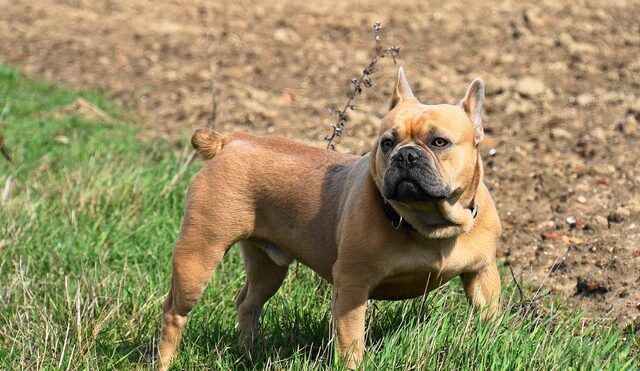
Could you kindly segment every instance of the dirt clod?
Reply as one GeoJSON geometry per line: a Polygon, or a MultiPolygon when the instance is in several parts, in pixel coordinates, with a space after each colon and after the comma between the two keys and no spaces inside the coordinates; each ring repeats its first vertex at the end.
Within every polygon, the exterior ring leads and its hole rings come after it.
{"type": "Polygon", "coordinates": [[[620,207],[616,209],[610,214],[609,213],[608,221],[614,223],[620,223],[628,219],[631,215],[630,211],[624,207],[620,207]]]}
{"type": "Polygon", "coordinates": [[[609,289],[605,287],[603,283],[589,278],[578,277],[576,287],[576,295],[602,295],[608,293],[609,289]]]}
{"type": "Polygon", "coordinates": [[[545,92],[545,86],[544,82],[539,79],[532,77],[524,77],[517,82],[516,88],[517,92],[521,95],[525,97],[534,97],[541,94],[545,92]]]}
{"type": "Polygon", "coordinates": [[[590,105],[592,103],[593,99],[591,95],[589,94],[584,93],[577,96],[576,101],[577,104],[582,107],[586,107],[590,105]]]}
{"type": "Polygon", "coordinates": [[[608,218],[601,215],[595,215],[592,221],[592,225],[595,227],[600,228],[608,228],[609,224],[608,218]]]}
{"type": "Polygon", "coordinates": [[[639,125],[637,119],[632,115],[627,115],[623,124],[622,125],[622,130],[624,134],[629,135],[635,135],[638,131],[639,125]]]}

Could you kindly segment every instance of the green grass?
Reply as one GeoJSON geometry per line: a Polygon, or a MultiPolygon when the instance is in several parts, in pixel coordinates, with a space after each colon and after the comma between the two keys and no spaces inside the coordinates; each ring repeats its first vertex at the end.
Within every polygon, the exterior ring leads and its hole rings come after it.
{"type": "MultiPolygon", "coordinates": [[[[172,245],[179,228],[187,185],[202,163],[198,161],[172,186],[172,181],[186,155],[176,156],[183,149],[165,143],[147,144],[136,139],[135,126],[119,122],[107,124],[56,114],[56,107],[71,103],[79,94],[22,78],[14,69],[0,65],[0,129],[15,160],[12,165],[0,158],[0,187],[11,174],[16,184],[7,204],[0,206],[0,369],[44,368],[49,369],[145,369],[153,365],[151,355],[159,333],[162,299],[168,288],[172,245]]],[[[632,331],[622,331],[609,323],[588,321],[580,314],[563,307],[556,297],[547,298],[541,319],[516,313],[511,304],[514,288],[505,282],[503,317],[497,326],[483,325],[467,306],[459,283],[455,281],[425,298],[401,302],[373,302],[368,313],[368,348],[365,369],[389,370],[394,369],[633,369],[639,367],[637,339],[632,331]]],[[[263,334],[251,357],[237,351],[233,299],[244,279],[239,252],[233,247],[222,262],[203,298],[190,317],[175,369],[249,369],[302,370],[342,368],[335,356],[329,328],[331,288],[304,267],[293,267],[281,291],[267,304],[262,321],[263,334]]],[[[96,93],[82,96],[113,115],[117,112],[96,93]]]]}

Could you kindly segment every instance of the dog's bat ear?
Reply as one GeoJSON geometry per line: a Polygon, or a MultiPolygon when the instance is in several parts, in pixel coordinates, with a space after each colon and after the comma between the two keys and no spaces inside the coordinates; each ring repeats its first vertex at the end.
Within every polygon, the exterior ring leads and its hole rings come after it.
{"type": "Polygon", "coordinates": [[[474,142],[476,146],[482,141],[484,134],[482,124],[482,118],[481,116],[484,102],[485,92],[485,85],[481,78],[475,78],[468,88],[465,96],[460,103],[460,105],[468,115],[472,123],[474,132],[474,142]]]}
{"type": "Polygon", "coordinates": [[[410,87],[405,75],[404,71],[402,67],[400,67],[398,73],[397,81],[394,90],[390,106],[390,109],[392,109],[401,103],[412,100],[418,102],[414,95],[410,87]]]}

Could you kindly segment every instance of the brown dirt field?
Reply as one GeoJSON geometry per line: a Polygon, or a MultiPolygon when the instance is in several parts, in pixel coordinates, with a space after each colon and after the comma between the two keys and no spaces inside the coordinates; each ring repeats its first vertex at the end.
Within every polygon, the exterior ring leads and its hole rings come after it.
{"type": "MultiPolygon", "coordinates": [[[[332,0],[321,2],[176,1],[0,0],[0,60],[20,67],[27,75],[81,88],[99,88],[145,123],[141,135],[146,138],[186,139],[194,127],[205,125],[211,113],[210,74],[214,69],[220,103],[219,127],[224,131],[241,130],[293,137],[321,147],[332,118],[326,108],[344,103],[350,79],[360,73],[374,51],[370,28],[377,19],[383,21],[383,44],[392,41],[402,47],[400,58],[417,95],[426,103],[456,103],[473,77],[482,75],[488,86],[485,117],[488,137],[483,146],[487,181],[502,217],[504,232],[499,255],[524,278],[562,295],[572,304],[593,314],[640,324],[640,169],[638,164],[640,101],[640,1],[517,1],[487,2],[465,1],[347,2],[332,0]]],[[[360,98],[339,150],[360,153],[367,151],[376,132],[378,119],[385,113],[396,69],[389,60],[383,60],[373,88],[360,98]]]]}

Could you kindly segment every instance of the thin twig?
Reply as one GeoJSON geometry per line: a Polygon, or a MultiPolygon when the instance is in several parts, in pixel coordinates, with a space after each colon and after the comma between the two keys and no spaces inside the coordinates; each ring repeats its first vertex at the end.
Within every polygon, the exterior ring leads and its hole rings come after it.
{"type": "MultiPolygon", "coordinates": [[[[198,9],[199,9],[200,20],[202,25],[206,30],[207,50],[207,56],[210,79],[209,83],[210,87],[211,109],[210,115],[207,121],[207,127],[214,130],[219,117],[218,107],[219,105],[219,99],[216,82],[217,70],[217,65],[218,67],[215,51],[215,46],[210,19],[210,13],[205,5],[201,5],[198,9]]],[[[226,36],[226,31],[222,31],[221,37],[226,36]]]]}
{"type": "Polygon", "coordinates": [[[2,196],[0,200],[0,204],[4,205],[8,201],[11,191],[13,187],[13,179],[11,175],[9,175],[6,181],[5,186],[2,193],[2,196]]]}
{"type": "MultiPolygon", "coordinates": [[[[207,50],[207,57],[210,76],[210,78],[211,113],[207,122],[207,127],[214,129],[218,119],[218,97],[215,78],[217,70],[214,55],[214,44],[209,19],[209,12],[205,6],[201,6],[199,9],[200,17],[203,26],[206,30],[206,37],[208,45],[207,50]]],[[[165,187],[162,193],[165,194],[172,190],[193,161],[197,155],[197,151],[192,148],[185,160],[181,165],[178,171],[171,180],[165,187]]]]}
{"type": "Polygon", "coordinates": [[[379,60],[389,55],[393,58],[394,64],[396,63],[396,59],[400,51],[399,47],[394,45],[384,48],[381,45],[381,40],[380,31],[382,27],[381,22],[376,22],[373,26],[374,37],[376,45],[375,54],[369,64],[358,78],[353,78],[351,81],[354,86],[352,91],[342,109],[332,108],[329,111],[337,116],[336,122],[331,125],[332,132],[324,138],[328,143],[326,148],[335,150],[335,145],[333,142],[336,137],[341,137],[343,133],[344,127],[348,119],[348,110],[355,110],[356,106],[352,104],[362,92],[364,88],[369,88],[373,86],[373,81],[371,76],[377,71],[375,67],[379,60]]]}
{"type": "Polygon", "coordinates": [[[210,83],[211,107],[211,113],[208,119],[207,126],[212,129],[215,129],[218,117],[218,98],[216,82],[215,78],[216,74],[216,64],[213,57],[213,47],[214,49],[213,37],[210,31],[207,32],[208,50],[207,55],[209,63],[210,83]]]}
{"type": "Polygon", "coordinates": [[[541,294],[541,292],[547,280],[550,276],[554,267],[559,259],[565,257],[569,250],[568,246],[563,254],[557,256],[554,263],[548,271],[544,279],[537,289],[533,294],[530,299],[527,299],[521,286],[510,267],[511,273],[514,283],[515,283],[520,295],[520,302],[518,305],[518,311],[523,314],[531,315],[538,323],[542,319],[544,314],[539,312],[546,310],[540,303],[543,299],[551,294],[551,290],[541,294]]]}
{"type": "Polygon", "coordinates": [[[0,152],[3,156],[8,162],[12,162],[12,159],[4,143],[4,138],[1,133],[0,136],[0,152]]]}
{"type": "Polygon", "coordinates": [[[514,282],[519,293],[520,301],[519,306],[522,306],[522,304],[524,301],[524,292],[521,286],[516,278],[512,268],[513,267],[509,266],[510,273],[513,281],[514,282]]]}
{"type": "Polygon", "coordinates": [[[197,151],[194,149],[192,149],[187,157],[180,167],[178,171],[174,176],[171,181],[167,184],[163,190],[165,194],[172,190],[182,176],[186,171],[193,160],[197,154],[197,151]]]}

